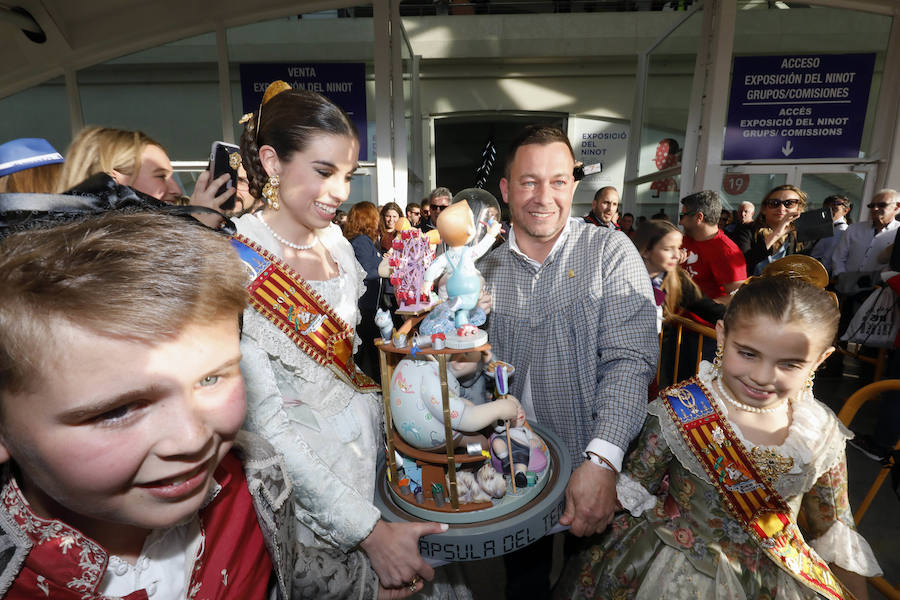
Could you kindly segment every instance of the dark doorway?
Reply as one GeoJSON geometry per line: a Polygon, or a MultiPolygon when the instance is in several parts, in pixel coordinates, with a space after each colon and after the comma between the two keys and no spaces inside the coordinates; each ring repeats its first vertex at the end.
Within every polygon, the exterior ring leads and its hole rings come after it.
{"type": "Polygon", "coordinates": [[[551,125],[566,130],[567,117],[562,115],[529,114],[460,115],[434,119],[436,178],[437,185],[449,188],[455,194],[463,189],[475,187],[478,169],[482,163],[482,153],[490,140],[496,149],[496,157],[483,188],[495,196],[503,207],[499,186],[507,151],[514,138],[528,125],[535,124],[551,125]]]}

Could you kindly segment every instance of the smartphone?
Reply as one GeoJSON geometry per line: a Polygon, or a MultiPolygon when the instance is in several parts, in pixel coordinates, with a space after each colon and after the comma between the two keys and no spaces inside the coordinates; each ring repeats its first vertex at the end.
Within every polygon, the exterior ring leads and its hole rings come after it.
{"type": "Polygon", "coordinates": [[[797,240],[801,242],[805,242],[834,236],[832,215],[829,208],[823,208],[821,209],[815,209],[802,213],[793,223],[797,236],[797,240]]]}
{"type": "MultiPolygon", "coordinates": [[[[226,143],[219,140],[212,143],[209,162],[209,169],[213,180],[226,173],[230,175],[230,179],[225,182],[216,192],[217,196],[229,189],[236,189],[238,177],[238,168],[241,164],[240,149],[237,145],[226,143]]],[[[236,200],[234,195],[220,206],[220,210],[226,211],[231,210],[235,207],[236,200]]]]}

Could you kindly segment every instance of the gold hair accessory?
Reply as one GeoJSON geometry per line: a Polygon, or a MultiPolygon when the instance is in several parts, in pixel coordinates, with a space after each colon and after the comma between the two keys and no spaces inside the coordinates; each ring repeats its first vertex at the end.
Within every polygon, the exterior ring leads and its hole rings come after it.
{"type": "MultiPolygon", "coordinates": [[[[261,122],[262,110],[263,107],[267,102],[280,93],[286,91],[291,90],[291,86],[282,80],[276,80],[269,84],[264,94],[257,113],[256,124],[255,139],[258,146],[258,136],[261,122]]],[[[244,123],[252,119],[253,113],[248,113],[243,116],[239,122],[244,123]]]]}
{"type": "MultiPolygon", "coordinates": [[[[809,256],[800,254],[787,256],[771,263],[764,268],[762,272],[763,277],[781,276],[800,279],[817,287],[824,290],[829,282],[828,272],[819,261],[809,256]]],[[[828,291],[836,306],[840,305],[834,292],[828,291]]]]}
{"type": "Polygon", "coordinates": [[[806,255],[795,254],[777,260],[766,266],[762,272],[762,277],[784,276],[803,280],[822,289],[828,285],[829,277],[826,269],[818,260],[806,255]]]}
{"type": "Polygon", "coordinates": [[[250,120],[253,116],[254,114],[255,113],[251,112],[250,113],[246,113],[239,119],[238,123],[240,124],[244,124],[250,120]]]}
{"type": "Polygon", "coordinates": [[[267,87],[260,105],[265,105],[272,98],[282,92],[290,90],[292,86],[281,80],[275,80],[267,87]]]}
{"type": "Polygon", "coordinates": [[[268,206],[277,211],[280,207],[278,190],[280,183],[278,175],[272,175],[267,181],[263,188],[262,193],[268,206]]]}
{"type": "Polygon", "coordinates": [[[231,169],[236,170],[241,166],[242,162],[241,156],[239,152],[234,152],[229,155],[229,165],[231,169]]]}

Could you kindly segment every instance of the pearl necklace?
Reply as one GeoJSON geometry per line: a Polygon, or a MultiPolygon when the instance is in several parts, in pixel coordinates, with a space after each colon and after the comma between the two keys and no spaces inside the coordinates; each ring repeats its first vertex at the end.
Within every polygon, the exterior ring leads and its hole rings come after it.
{"type": "Polygon", "coordinates": [[[302,245],[293,243],[282,237],[269,226],[263,219],[260,213],[254,213],[257,218],[275,239],[282,244],[296,250],[307,250],[315,246],[319,241],[319,236],[315,234],[313,242],[307,245],[302,245]]]}
{"type": "Polygon", "coordinates": [[[752,413],[761,414],[768,414],[773,413],[779,410],[785,405],[790,403],[790,398],[785,399],[773,406],[762,408],[749,405],[737,400],[730,395],[723,384],[721,377],[715,377],[715,382],[717,390],[724,400],[735,407],[741,410],[752,413]]]}

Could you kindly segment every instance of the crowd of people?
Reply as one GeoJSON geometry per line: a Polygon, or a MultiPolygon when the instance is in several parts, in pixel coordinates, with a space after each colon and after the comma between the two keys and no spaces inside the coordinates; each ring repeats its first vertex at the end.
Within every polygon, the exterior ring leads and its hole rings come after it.
{"type": "MultiPolygon", "coordinates": [[[[76,136],[64,157],[43,141],[19,140],[0,147],[0,192],[63,194],[30,206],[20,195],[0,197],[0,490],[1,494],[0,596],[29,597],[280,598],[473,598],[476,590],[453,565],[434,569],[420,554],[419,539],[448,530],[441,522],[388,522],[373,501],[384,429],[374,313],[394,307],[390,281],[378,270],[398,233],[412,227],[431,233],[454,196],[441,186],[417,204],[359,202],[341,215],[358,162],[359,142],[353,122],[332,101],[312,92],[275,88],[244,122],[238,188],[222,190],[228,176],[201,175],[190,198],[183,198],[165,148],[142,132],[92,127],[76,136]],[[234,197],[238,202],[226,214],[216,210],[234,197]],[[94,199],[89,210],[72,196],[94,199]]],[[[763,271],[803,252],[823,259],[844,306],[859,301],[878,272],[890,269],[900,193],[882,189],[869,204],[870,221],[847,225],[850,202],[841,195],[825,199],[835,224],[835,239],[800,240],[793,224],[810,199],[796,186],[776,186],[755,206],[741,206],[730,222],[714,190],[684,196],[678,222],[619,213],[620,195],[613,186],[598,189],[588,216],[573,217],[575,155],[564,131],[535,125],[524,129],[508,150],[499,189],[509,217],[493,250],[480,260],[493,356],[517,367],[509,388],[530,421],[555,431],[573,462],[559,523],[569,529],[564,572],[551,590],[552,537],[503,556],[509,598],[850,598],[866,598],[865,578],[879,574],[877,560],[855,528],[848,501],[845,447],[849,434],[811,392],[816,369],[830,356],[842,316],[834,295],[811,279],[763,271]],[[677,313],[714,327],[718,336],[698,374],[647,400],[659,359],[662,320],[677,313]],[[803,535],[796,524],[801,504],[807,519],[803,535]]]]}

